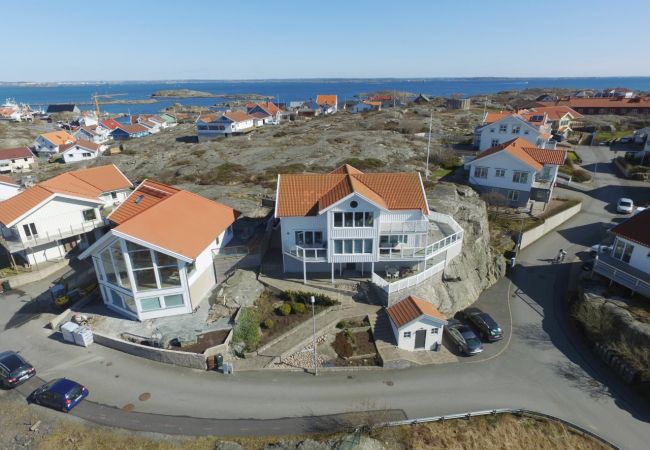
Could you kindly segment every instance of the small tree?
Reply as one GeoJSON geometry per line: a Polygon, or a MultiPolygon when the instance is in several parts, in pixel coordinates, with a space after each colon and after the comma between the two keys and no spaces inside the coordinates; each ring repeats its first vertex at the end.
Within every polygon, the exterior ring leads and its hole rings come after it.
{"type": "Polygon", "coordinates": [[[263,324],[266,329],[270,329],[273,327],[274,323],[272,319],[268,318],[263,322],[263,324]]]}
{"type": "Polygon", "coordinates": [[[237,343],[242,342],[245,346],[245,351],[250,352],[258,348],[261,338],[259,323],[255,311],[251,309],[244,309],[240,315],[233,332],[233,342],[237,343]]]}

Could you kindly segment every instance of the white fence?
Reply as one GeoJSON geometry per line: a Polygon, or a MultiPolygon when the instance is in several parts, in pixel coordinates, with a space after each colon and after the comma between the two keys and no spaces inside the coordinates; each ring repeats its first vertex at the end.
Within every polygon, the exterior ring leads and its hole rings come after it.
{"type": "Polygon", "coordinates": [[[386,247],[379,248],[379,261],[392,260],[428,260],[462,239],[463,233],[462,230],[424,247],[398,247],[394,248],[386,247]]]}
{"type": "Polygon", "coordinates": [[[427,279],[431,277],[444,269],[445,265],[445,261],[444,260],[415,275],[393,282],[389,282],[374,272],[372,275],[372,282],[387,293],[390,294],[418,285],[427,279]]]}

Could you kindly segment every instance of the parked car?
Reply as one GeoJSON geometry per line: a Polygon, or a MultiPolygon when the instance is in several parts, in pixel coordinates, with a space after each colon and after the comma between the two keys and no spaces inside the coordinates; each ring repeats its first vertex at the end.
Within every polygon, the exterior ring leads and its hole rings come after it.
{"type": "Polygon", "coordinates": [[[88,389],[75,381],[64,378],[60,378],[51,381],[40,387],[30,394],[28,401],[65,412],[69,412],[73,408],[82,400],[89,395],[88,389]]]}
{"type": "Polygon", "coordinates": [[[478,308],[472,307],[473,308],[468,308],[461,312],[461,316],[476,328],[481,338],[486,341],[491,342],[497,341],[503,339],[503,330],[491,316],[478,308]]]}
{"type": "Polygon", "coordinates": [[[480,340],[472,330],[471,328],[454,319],[449,319],[444,331],[451,345],[455,347],[459,352],[468,355],[473,355],[484,351],[480,340]]]}
{"type": "Polygon", "coordinates": [[[623,213],[628,214],[632,213],[634,209],[634,204],[632,200],[628,198],[620,198],[617,203],[617,210],[619,213],[623,213]]]}
{"type": "Polygon", "coordinates": [[[591,250],[590,248],[591,253],[596,254],[607,254],[611,253],[612,249],[612,245],[601,244],[598,244],[591,246],[591,250]]]}
{"type": "Polygon", "coordinates": [[[36,372],[33,366],[29,363],[17,353],[12,351],[7,351],[3,352],[0,352],[0,383],[7,388],[12,388],[24,382],[35,375],[36,372]]]}

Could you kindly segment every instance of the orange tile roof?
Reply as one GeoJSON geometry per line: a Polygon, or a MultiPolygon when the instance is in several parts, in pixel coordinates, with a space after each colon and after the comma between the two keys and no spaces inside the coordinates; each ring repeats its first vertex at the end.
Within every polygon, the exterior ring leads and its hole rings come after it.
{"type": "Polygon", "coordinates": [[[101,146],[101,144],[98,144],[84,139],[80,139],[76,142],[76,146],[82,147],[82,148],[90,150],[94,152],[97,152],[101,146]]]}
{"type": "Polygon", "coordinates": [[[446,319],[437,309],[434,305],[426,301],[413,296],[410,296],[402,300],[387,308],[387,312],[391,320],[398,329],[404,325],[405,325],[423,315],[426,315],[444,321],[446,324],[446,319]]]}
{"type": "Polygon", "coordinates": [[[114,216],[125,217],[114,230],[115,234],[133,238],[193,260],[225,230],[235,221],[239,213],[232,208],[192,193],[146,179],[121,206],[120,205],[110,217],[115,222],[114,216]],[[144,195],[140,201],[135,204],[140,195],[144,195]],[[119,212],[126,209],[128,213],[119,212]]]}
{"type": "Polygon", "coordinates": [[[508,111],[500,111],[498,112],[487,112],[483,122],[486,124],[490,124],[502,119],[505,117],[508,117],[514,114],[514,112],[508,111]]]}
{"type": "Polygon", "coordinates": [[[258,106],[270,115],[276,115],[280,110],[280,108],[272,102],[263,102],[259,103],[247,103],[247,108],[250,110],[258,106]]]}
{"type": "Polygon", "coordinates": [[[230,111],[223,114],[223,116],[235,122],[240,122],[253,119],[252,118],[252,117],[247,114],[246,112],[240,111],[230,111]]]}
{"type": "Polygon", "coordinates": [[[133,134],[143,132],[148,132],[148,129],[142,125],[138,124],[131,124],[123,125],[125,124],[120,124],[118,128],[128,133],[129,134],[133,134]]]}
{"type": "Polygon", "coordinates": [[[650,209],[647,209],[634,215],[628,219],[612,228],[611,232],[624,238],[650,248],[650,209]]]}
{"type": "Polygon", "coordinates": [[[316,215],[324,209],[354,192],[383,208],[391,210],[422,210],[424,214],[428,213],[426,200],[418,172],[402,173],[364,173],[349,165],[345,165],[328,174],[281,174],[278,180],[277,217],[316,215]]]}
{"type": "Polygon", "coordinates": [[[75,142],[77,140],[73,136],[68,133],[64,131],[54,131],[45,133],[40,136],[57,146],[60,146],[71,142],[75,142]]]}
{"type": "Polygon", "coordinates": [[[127,178],[113,165],[98,167],[63,173],[26,190],[0,203],[0,222],[7,225],[11,223],[53,195],[58,194],[82,198],[96,202],[100,202],[99,197],[102,193],[116,190],[129,188],[131,184],[127,178]]]}
{"type": "Polygon", "coordinates": [[[558,105],[560,106],[556,106],[536,107],[531,109],[531,111],[536,112],[546,113],[549,119],[555,121],[559,120],[563,117],[568,113],[573,119],[578,119],[583,117],[583,115],[577,112],[568,106],[558,105]]]}
{"type": "Polygon", "coordinates": [[[536,147],[531,147],[529,142],[523,138],[519,137],[488,149],[478,155],[473,161],[476,161],[491,155],[504,151],[518,159],[538,171],[542,169],[544,164],[548,164],[563,165],[567,153],[563,150],[556,150],[544,149],[536,147]]]}
{"type": "Polygon", "coordinates": [[[337,105],[337,95],[318,95],[316,99],[316,103],[321,106],[326,105],[330,106],[334,106],[337,105]]]}

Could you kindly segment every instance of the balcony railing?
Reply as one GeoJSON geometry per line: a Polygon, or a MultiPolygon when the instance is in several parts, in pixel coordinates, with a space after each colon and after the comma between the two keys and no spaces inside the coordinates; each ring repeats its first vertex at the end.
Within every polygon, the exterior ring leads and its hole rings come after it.
{"type": "Polygon", "coordinates": [[[425,233],[429,230],[430,224],[428,220],[421,220],[417,221],[389,222],[382,222],[380,225],[380,232],[385,234],[388,233],[394,233],[398,234],[405,233],[425,233]]]}
{"type": "Polygon", "coordinates": [[[303,261],[312,262],[323,262],[327,261],[327,249],[322,247],[316,248],[306,248],[299,246],[295,246],[284,252],[303,261]]]}
{"type": "Polygon", "coordinates": [[[399,244],[394,247],[379,247],[379,261],[394,260],[427,260],[433,257],[443,251],[451,245],[462,240],[463,230],[454,233],[426,246],[416,247],[406,247],[399,244]]]}
{"type": "Polygon", "coordinates": [[[607,255],[599,255],[596,259],[593,270],[599,274],[646,297],[650,298],[650,275],[647,274],[619,260],[607,255]]]}
{"type": "Polygon", "coordinates": [[[443,270],[445,266],[445,261],[443,260],[415,275],[398,280],[399,281],[390,282],[386,280],[379,275],[373,272],[372,277],[372,282],[387,293],[390,294],[418,285],[443,270]]]}
{"type": "Polygon", "coordinates": [[[74,226],[59,228],[40,233],[22,240],[20,236],[17,232],[13,232],[10,236],[1,236],[0,241],[3,246],[13,253],[19,251],[29,248],[34,247],[87,233],[104,225],[103,219],[97,219],[93,221],[84,222],[79,226],[74,226]]]}

